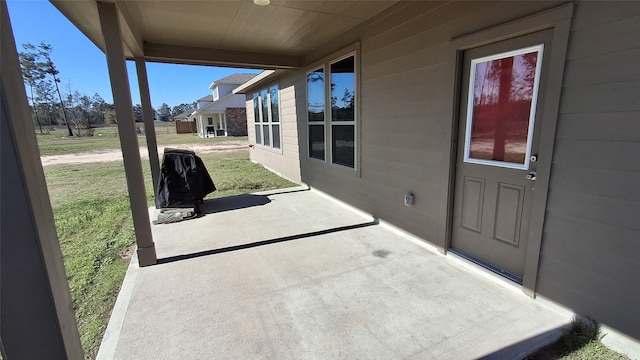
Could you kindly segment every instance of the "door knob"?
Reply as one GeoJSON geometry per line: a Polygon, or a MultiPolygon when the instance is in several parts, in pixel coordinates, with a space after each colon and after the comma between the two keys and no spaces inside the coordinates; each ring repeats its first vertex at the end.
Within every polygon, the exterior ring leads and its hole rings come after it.
{"type": "Polygon", "coordinates": [[[537,175],[535,171],[533,171],[529,172],[526,176],[527,181],[528,180],[535,181],[537,175]]]}

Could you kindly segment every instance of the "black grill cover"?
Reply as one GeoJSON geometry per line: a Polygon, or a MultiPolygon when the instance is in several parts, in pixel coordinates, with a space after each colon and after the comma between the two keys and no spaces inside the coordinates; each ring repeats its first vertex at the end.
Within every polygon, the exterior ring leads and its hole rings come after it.
{"type": "Polygon", "coordinates": [[[165,149],[162,162],[161,170],[158,182],[156,198],[156,206],[160,208],[193,207],[197,208],[206,195],[216,190],[215,186],[201,159],[192,151],[176,149],[165,149]]]}

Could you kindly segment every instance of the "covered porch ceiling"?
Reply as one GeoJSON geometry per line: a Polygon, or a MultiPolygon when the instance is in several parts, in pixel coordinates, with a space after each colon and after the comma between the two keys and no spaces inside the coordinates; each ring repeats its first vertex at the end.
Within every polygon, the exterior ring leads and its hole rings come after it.
{"type": "MultiPolygon", "coordinates": [[[[125,54],[129,60],[139,56],[147,61],[200,65],[239,66],[272,69],[294,69],[303,66],[303,56],[329,42],[336,37],[372,18],[395,4],[398,0],[339,0],[322,1],[310,0],[271,0],[270,5],[262,6],[254,4],[253,0],[177,1],[152,0],[146,1],[116,1],[119,17],[125,54]]],[[[96,0],[51,0],[54,6],[104,52],[105,48],[96,0]]]]}

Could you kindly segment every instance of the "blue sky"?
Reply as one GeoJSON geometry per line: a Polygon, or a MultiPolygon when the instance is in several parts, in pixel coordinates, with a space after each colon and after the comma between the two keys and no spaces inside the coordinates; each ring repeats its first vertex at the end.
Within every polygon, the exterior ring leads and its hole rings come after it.
{"type": "MultiPolygon", "coordinates": [[[[18,51],[23,51],[21,44],[30,43],[35,45],[44,42],[53,46],[52,60],[60,72],[64,89],[69,80],[73,89],[90,96],[98,92],[107,102],[112,103],[112,97],[105,55],[50,3],[44,0],[7,0],[8,8],[18,51]]],[[[260,72],[257,70],[151,63],[147,63],[147,69],[152,105],[156,109],[165,102],[172,107],[181,103],[189,103],[212,93],[208,87],[213,81],[237,72],[260,72]]],[[[128,68],[133,104],[140,103],[139,93],[134,62],[128,62],[128,68]]]]}

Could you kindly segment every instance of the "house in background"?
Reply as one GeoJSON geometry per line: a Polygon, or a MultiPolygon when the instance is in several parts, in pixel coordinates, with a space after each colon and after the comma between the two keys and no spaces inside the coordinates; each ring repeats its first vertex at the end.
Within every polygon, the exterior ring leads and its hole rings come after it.
{"type": "Polygon", "coordinates": [[[192,108],[189,109],[173,117],[173,120],[176,121],[184,121],[182,122],[189,121],[194,121],[195,123],[195,117],[191,117],[191,114],[196,110],[192,108]]]}
{"type": "Polygon", "coordinates": [[[173,120],[175,124],[176,133],[180,134],[191,133],[196,133],[197,131],[196,124],[196,120],[194,116],[192,119],[191,115],[195,109],[191,108],[173,117],[173,120]]]}
{"type": "Polygon", "coordinates": [[[208,88],[212,90],[212,94],[202,98],[197,101],[197,109],[193,111],[189,118],[195,118],[197,131],[200,137],[204,138],[222,136],[247,136],[246,123],[246,116],[244,96],[239,94],[234,94],[233,90],[242,84],[254,78],[257,74],[243,73],[236,73],[213,82],[208,88]]]}

